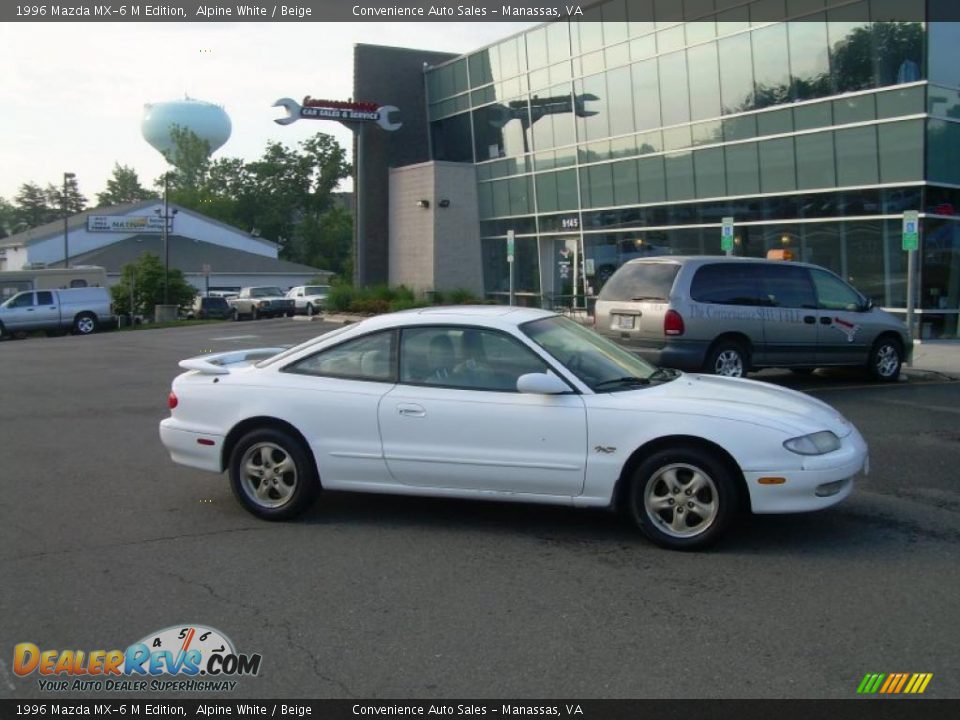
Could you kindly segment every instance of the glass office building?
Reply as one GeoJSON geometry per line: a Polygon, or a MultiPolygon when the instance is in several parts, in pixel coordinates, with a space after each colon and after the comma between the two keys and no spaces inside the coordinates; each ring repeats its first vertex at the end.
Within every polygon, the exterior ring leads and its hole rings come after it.
{"type": "Polygon", "coordinates": [[[515,231],[515,289],[520,302],[537,305],[565,302],[587,305],[618,265],[634,257],[671,254],[721,254],[721,219],[735,219],[735,254],[762,257],[774,250],[833,269],[885,309],[905,309],[907,254],[901,249],[902,215],[907,209],[921,211],[922,225],[917,302],[922,337],[956,336],[960,305],[960,23],[930,22],[928,13],[938,0],[668,0],[614,0],[588,10],[584,21],[550,23],[426,70],[432,158],[476,164],[485,288],[489,297],[503,298],[508,286],[507,231],[515,231]]]}

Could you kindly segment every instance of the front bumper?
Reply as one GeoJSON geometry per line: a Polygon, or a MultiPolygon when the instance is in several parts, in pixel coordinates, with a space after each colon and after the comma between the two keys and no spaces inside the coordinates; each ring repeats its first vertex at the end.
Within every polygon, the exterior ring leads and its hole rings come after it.
{"type": "Polygon", "coordinates": [[[783,471],[772,470],[743,472],[749,492],[752,512],[756,514],[809,512],[827,508],[840,502],[851,494],[856,475],[868,472],[868,447],[857,431],[853,430],[851,434],[844,438],[840,449],[826,455],[804,458],[804,469],[783,471]],[[783,478],[784,482],[780,484],[761,484],[761,478],[783,478]]]}
{"type": "Polygon", "coordinates": [[[174,418],[170,417],[161,421],[159,430],[161,441],[168,451],[172,460],[179,464],[216,473],[222,473],[222,452],[224,437],[207,433],[200,433],[184,429],[180,426],[174,418]]]}

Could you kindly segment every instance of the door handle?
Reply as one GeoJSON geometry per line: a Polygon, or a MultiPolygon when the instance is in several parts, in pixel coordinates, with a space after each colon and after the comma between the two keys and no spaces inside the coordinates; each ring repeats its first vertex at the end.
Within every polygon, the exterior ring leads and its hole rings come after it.
{"type": "Polygon", "coordinates": [[[820,319],[820,323],[824,325],[828,325],[832,324],[832,319],[829,317],[821,317],[820,319]]]}
{"type": "Polygon", "coordinates": [[[426,415],[426,411],[422,406],[414,404],[401,404],[397,406],[398,412],[401,416],[408,417],[423,417],[426,415]]]}
{"type": "Polygon", "coordinates": [[[816,322],[816,318],[813,316],[804,316],[804,322],[807,324],[813,324],[816,322]]]}

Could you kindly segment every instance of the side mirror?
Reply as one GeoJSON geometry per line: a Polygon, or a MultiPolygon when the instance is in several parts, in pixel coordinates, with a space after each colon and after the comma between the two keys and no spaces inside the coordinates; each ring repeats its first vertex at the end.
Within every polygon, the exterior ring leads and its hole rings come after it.
{"type": "Polygon", "coordinates": [[[522,393],[550,395],[568,393],[570,389],[566,383],[554,374],[550,373],[528,373],[519,377],[517,383],[517,390],[522,393]]]}
{"type": "Polygon", "coordinates": [[[861,306],[861,310],[865,312],[870,310],[874,308],[874,303],[872,299],[866,298],[861,306]]]}

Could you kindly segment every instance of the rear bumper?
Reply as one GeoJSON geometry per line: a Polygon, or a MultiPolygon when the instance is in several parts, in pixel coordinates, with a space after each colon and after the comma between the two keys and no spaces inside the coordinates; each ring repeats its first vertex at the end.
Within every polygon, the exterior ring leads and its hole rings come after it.
{"type": "Polygon", "coordinates": [[[172,460],[179,464],[220,474],[223,470],[221,462],[224,437],[207,433],[199,433],[183,429],[172,416],[161,421],[159,429],[161,441],[168,451],[172,460]]]}
{"type": "Polygon", "coordinates": [[[660,342],[656,343],[631,338],[628,334],[607,331],[602,333],[608,338],[635,353],[645,360],[657,366],[674,368],[690,371],[700,371],[703,367],[709,343],[705,341],[669,340],[664,343],[660,342]]]}

